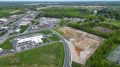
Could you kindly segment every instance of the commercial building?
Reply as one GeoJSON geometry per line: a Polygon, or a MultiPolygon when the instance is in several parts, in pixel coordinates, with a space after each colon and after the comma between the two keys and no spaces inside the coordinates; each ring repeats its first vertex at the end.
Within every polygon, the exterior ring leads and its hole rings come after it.
{"type": "Polygon", "coordinates": [[[33,48],[42,44],[44,42],[42,41],[43,35],[34,35],[36,36],[32,36],[30,37],[28,36],[24,37],[26,36],[15,38],[12,40],[13,47],[16,52],[19,52],[27,50],[33,48]]]}

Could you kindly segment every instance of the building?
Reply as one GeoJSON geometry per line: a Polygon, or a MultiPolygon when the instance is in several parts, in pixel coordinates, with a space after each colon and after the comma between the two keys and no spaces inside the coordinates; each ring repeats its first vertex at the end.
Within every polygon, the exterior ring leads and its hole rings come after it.
{"type": "Polygon", "coordinates": [[[25,26],[31,23],[31,19],[32,21],[33,19],[26,18],[22,18],[20,21],[19,26],[23,26],[24,25],[25,26]]]}
{"type": "Polygon", "coordinates": [[[98,14],[96,13],[99,11],[95,10],[93,12],[94,14],[98,14]]]}
{"type": "Polygon", "coordinates": [[[5,22],[7,22],[9,20],[5,18],[0,18],[0,21],[5,22]]]}
{"type": "Polygon", "coordinates": [[[21,30],[22,29],[17,29],[13,32],[15,32],[19,33],[21,30]]]}
{"type": "Polygon", "coordinates": [[[37,35],[35,36],[30,36],[32,37],[26,36],[28,37],[25,36],[16,38],[12,40],[12,43],[15,51],[18,52],[24,51],[35,47],[38,46],[43,43],[43,39],[42,41],[43,35],[37,35]]]}
{"type": "Polygon", "coordinates": [[[40,20],[40,26],[43,28],[52,28],[58,25],[60,21],[60,19],[58,18],[51,18],[41,17],[40,20]]]}
{"type": "Polygon", "coordinates": [[[39,14],[35,11],[28,11],[26,14],[17,21],[16,20],[16,25],[19,26],[25,26],[31,23],[31,21],[39,14]]]}

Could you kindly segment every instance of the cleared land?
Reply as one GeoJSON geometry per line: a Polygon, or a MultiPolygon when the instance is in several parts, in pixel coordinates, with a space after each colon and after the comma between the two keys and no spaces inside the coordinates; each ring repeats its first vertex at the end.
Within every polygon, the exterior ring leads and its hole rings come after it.
{"type": "Polygon", "coordinates": [[[95,30],[106,33],[112,33],[112,31],[113,30],[102,27],[94,27],[96,28],[92,28],[95,30]]]}
{"type": "Polygon", "coordinates": [[[92,55],[99,46],[100,44],[104,39],[102,38],[88,33],[78,30],[68,27],[63,27],[65,28],[60,28],[59,30],[64,33],[65,36],[69,41],[68,40],[70,48],[72,56],[72,61],[82,64],[85,64],[87,59],[92,55]]]}
{"type": "Polygon", "coordinates": [[[62,67],[63,65],[65,52],[64,54],[64,45],[63,47],[62,43],[53,43],[55,44],[51,44],[47,46],[42,46],[44,47],[37,48],[30,50],[20,53],[15,54],[13,55],[9,55],[2,57],[0,57],[0,63],[1,61],[0,66],[1,67],[62,67]]]}

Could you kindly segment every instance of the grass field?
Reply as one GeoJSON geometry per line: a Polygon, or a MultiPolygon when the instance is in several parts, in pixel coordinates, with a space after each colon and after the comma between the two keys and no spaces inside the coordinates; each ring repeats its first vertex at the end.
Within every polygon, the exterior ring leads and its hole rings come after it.
{"type": "Polygon", "coordinates": [[[20,33],[22,33],[29,27],[27,26],[21,26],[20,29],[21,27],[20,33]]]}
{"type": "Polygon", "coordinates": [[[0,58],[0,67],[63,67],[64,57],[65,54],[63,45],[61,44],[63,43],[56,43],[51,45],[40,47],[41,48],[37,48],[30,50],[20,53],[14,55],[10,55],[6,56],[0,58]]]}
{"type": "Polygon", "coordinates": [[[100,23],[104,23],[108,24],[113,25],[120,28],[120,21],[118,20],[109,20],[107,21],[106,21],[100,23]]]}
{"type": "Polygon", "coordinates": [[[55,35],[53,35],[49,37],[52,41],[59,41],[60,39],[55,35]]]}
{"type": "Polygon", "coordinates": [[[72,62],[72,67],[82,67],[82,65],[78,64],[80,63],[72,62]]]}
{"type": "Polygon", "coordinates": [[[19,8],[15,9],[17,8],[7,8],[3,7],[5,8],[0,8],[0,17],[8,17],[15,14],[21,14],[25,13],[25,11],[19,8]]]}
{"type": "Polygon", "coordinates": [[[12,43],[9,41],[13,38],[9,38],[2,44],[0,44],[0,48],[7,49],[12,49],[12,43]]]}
{"type": "Polygon", "coordinates": [[[50,42],[46,39],[48,38],[43,38],[42,41],[43,39],[43,43],[45,43],[50,42]]]}
{"type": "Polygon", "coordinates": [[[53,33],[49,30],[42,30],[44,31],[40,31],[40,33],[46,34],[50,34],[53,33]]]}

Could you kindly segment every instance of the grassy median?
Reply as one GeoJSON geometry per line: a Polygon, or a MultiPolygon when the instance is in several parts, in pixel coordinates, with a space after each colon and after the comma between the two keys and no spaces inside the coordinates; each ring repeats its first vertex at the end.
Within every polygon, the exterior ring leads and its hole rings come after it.
{"type": "Polygon", "coordinates": [[[9,41],[13,39],[12,38],[8,38],[3,44],[0,44],[0,48],[7,49],[12,49],[13,47],[12,48],[12,43],[9,41]]]}

